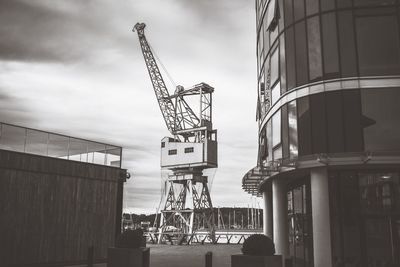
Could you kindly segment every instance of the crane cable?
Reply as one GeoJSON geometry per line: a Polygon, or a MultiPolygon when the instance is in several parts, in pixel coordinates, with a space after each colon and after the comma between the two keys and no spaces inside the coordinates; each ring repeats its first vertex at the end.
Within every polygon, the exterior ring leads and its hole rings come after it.
{"type": "Polygon", "coordinates": [[[174,88],[178,87],[177,86],[175,82],[172,78],[172,77],[169,73],[160,59],[155,51],[149,43],[148,44],[149,46],[151,51],[155,57],[158,62],[161,66],[163,70],[166,74],[170,82],[173,84],[174,88]]]}

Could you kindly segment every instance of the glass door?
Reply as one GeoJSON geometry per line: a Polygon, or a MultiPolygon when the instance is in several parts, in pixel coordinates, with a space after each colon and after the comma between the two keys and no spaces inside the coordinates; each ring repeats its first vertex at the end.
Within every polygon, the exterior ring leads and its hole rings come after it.
{"type": "Polygon", "coordinates": [[[364,236],[364,264],[368,267],[385,267],[400,266],[400,220],[399,191],[400,187],[398,173],[361,173],[359,176],[361,204],[361,208],[363,216],[364,236]]]}
{"type": "Polygon", "coordinates": [[[313,266],[312,228],[309,183],[304,183],[302,184],[293,186],[288,190],[287,195],[288,204],[289,250],[292,261],[292,267],[309,267],[313,266]]]}

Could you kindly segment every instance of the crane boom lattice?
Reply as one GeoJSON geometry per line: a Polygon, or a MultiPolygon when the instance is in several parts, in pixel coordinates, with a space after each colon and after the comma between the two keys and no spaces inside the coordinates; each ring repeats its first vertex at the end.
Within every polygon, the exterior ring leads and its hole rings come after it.
{"type": "Polygon", "coordinates": [[[208,177],[203,175],[203,169],[217,168],[217,131],[212,126],[212,95],[214,88],[205,83],[199,83],[190,88],[186,89],[182,86],[177,86],[173,96],[169,93],[144,33],[145,23],[137,23],[134,28],[138,35],[143,55],[158,103],[168,129],[174,137],[166,137],[161,140],[161,168],[173,171],[168,177],[167,189],[165,188],[165,198],[161,212],[158,236],[158,241],[162,242],[173,237],[177,243],[192,242],[195,232],[200,228],[208,230],[213,241],[215,230],[213,208],[208,185],[208,177]],[[185,99],[193,97],[197,98],[198,115],[185,99]]]}

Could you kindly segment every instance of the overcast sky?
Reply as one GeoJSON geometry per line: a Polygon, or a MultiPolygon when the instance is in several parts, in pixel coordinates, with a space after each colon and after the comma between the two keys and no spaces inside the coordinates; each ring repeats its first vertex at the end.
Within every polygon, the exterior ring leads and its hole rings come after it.
{"type": "MultiPolygon", "coordinates": [[[[149,42],[177,84],[187,87],[204,81],[215,88],[213,108],[214,128],[218,128],[219,152],[219,167],[215,174],[211,194],[214,206],[246,206],[257,201],[241,190],[241,179],[248,170],[256,165],[257,145],[257,124],[255,120],[256,96],[255,13],[254,0],[117,0],[113,1],[99,0],[0,0],[0,115],[1,121],[123,146],[123,165],[133,176],[125,185],[124,210],[139,213],[154,213],[160,200],[161,175],[160,168],[160,139],[169,134],[160,112],[141,52],[137,34],[131,31],[136,22],[145,22],[147,26],[145,32],[149,42]]],[[[169,87],[171,94],[176,88],[169,87]]]]}

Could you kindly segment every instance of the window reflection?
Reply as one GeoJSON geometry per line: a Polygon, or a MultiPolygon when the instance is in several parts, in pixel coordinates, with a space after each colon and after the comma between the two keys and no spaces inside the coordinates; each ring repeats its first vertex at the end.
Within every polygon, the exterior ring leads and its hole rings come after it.
{"type": "Polygon", "coordinates": [[[301,19],[304,18],[304,12],[305,10],[304,5],[304,1],[293,0],[294,12],[294,20],[296,21],[301,19]]]}
{"type": "MultiPolygon", "coordinates": [[[[296,23],[295,26],[295,39],[296,39],[295,43],[296,51],[296,78],[297,82],[296,84],[297,86],[302,85],[308,82],[308,71],[307,52],[306,31],[305,27],[305,23],[303,20],[302,22],[296,23]]],[[[295,1],[298,2],[302,2],[300,1],[295,1]]]]}
{"type": "Polygon", "coordinates": [[[278,82],[272,87],[271,94],[271,107],[280,97],[281,88],[280,86],[280,82],[278,82]]]}
{"type": "Polygon", "coordinates": [[[308,0],[306,3],[306,10],[307,16],[310,15],[317,13],[319,10],[319,1],[317,0],[308,0]]]}
{"type": "Polygon", "coordinates": [[[400,106],[400,88],[388,88],[386,89],[365,89],[361,91],[362,105],[362,109],[364,124],[363,130],[364,134],[365,150],[374,151],[390,150],[395,151],[400,151],[400,126],[399,122],[400,106]]]}
{"type": "Polygon", "coordinates": [[[289,150],[290,158],[295,158],[299,155],[298,154],[297,125],[297,110],[296,101],[292,101],[288,103],[288,114],[289,134],[289,150]]]}
{"type": "Polygon", "coordinates": [[[315,94],[310,96],[311,123],[312,148],[312,153],[316,154],[317,153],[323,153],[327,151],[327,136],[326,113],[325,94],[315,94]]]}
{"type": "Polygon", "coordinates": [[[271,85],[272,85],[278,80],[279,76],[279,49],[277,48],[272,52],[271,59],[271,63],[270,61],[271,67],[270,65],[271,75],[271,85]]]}
{"type": "Polygon", "coordinates": [[[312,261],[313,257],[312,240],[312,235],[311,214],[306,208],[310,200],[309,193],[309,185],[303,184],[290,189],[287,194],[288,205],[287,206],[288,213],[289,241],[289,253],[291,257],[293,266],[304,267],[313,266],[312,261]]]}
{"type": "Polygon", "coordinates": [[[281,112],[279,109],[272,117],[272,146],[274,147],[280,144],[281,142],[281,112]]]}
{"type": "Polygon", "coordinates": [[[61,158],[66,159],[68,159],[69,139],[68,137],[54,134],[49,134],[48,147],[48,156],[61,158]]]}
{"type": "Polygon", "coordinates": [[[23,128],[10,125],[2,124],[1,132],[0,147],[2,149],[11,150],[19,152],[24,152],[25,147],[26,129],[23,128]]]}
{"type": "MultiPolygon", "coordinates": [[[[326,78],[334,78],[339,76],[338,48],[337,41],[338,41],[336,27],[336,22],[335,13],[330,13],[322,15],[322,37],[323,49],[324,69],[326,78]]],[[[334,1],[329,1],[332,2],[334,1]]]]}
{"type": "Polygon", "coordinates": [[[286,63],[287,71],[286,75],[287,79],[287,90],[289,90],[295,87],[296,85],[296,75],[295,54],[294,32],[293,27],[292,26],[288,29],[287,29],[285,34],[286,38],[286,63]]]}
{"type": "Polygon", "coordinates": [[[282,145],[282,157],[283,159],[287,159],[290,157],[289,154],[289,132],[288,113],[288,106],[287,104],[281,107],[281,119],[282,133],[281,135],[282,141],[281,140],[282,145]]]}
{"type": "Polygon", "coordinates": [[[308,44],[309,66],[309,73],[311,81],[319,79],[322,77],[322,66],[321,49],[320,30],[319,21],[319,17],[315,16],[307,20],[308,40],[308,44]]]}
{"type": "Polygon", "coordinates": [[[357,76],[357,68],[355,44],[355,37],[353,23],[353,18],[352,11],[343,11],[338,13],[339,40],[340,50],[341,68],[342,74],[341,72],[342,77],[348,77],[357,76]]]}
{"type": "Polygon", "coordinates": [[[303,97],[297,100],[298,123],[298,144],[299,154],[300,156],[304,155],[308,155],[311,154],[311,119],[309,103],[309,97],[303,97]]]}
{"type": "Polygon", "coordinates": [[[272,146],[273,148],[272,141],[272,121],[271,119],[267,122],[266,131],[267,138],[268,154],[267,161],[271,161],[273,160],[272,153],[272,146]]]}
{"type": "Polygon", "coordinates": [[[119,167],[121,166],[121,154],[122,148],[95,142],[47,132],[8,124],[4,123],[0,123],[0,149],[29,153],[39,155],[59,158],[63,159],[94,163],[104,165],[119,167]]]}
{"type": "Polygon", "coordinates": [[[48,133],[29,129],[27,131],[25,152],[40,155],[47,155],[47,147],[48,133]]]}
{"type": "Polygon", "coordinates": [[[400,59],[399,36],[399,30],[397,17],[386,15],[387,16],[356,17],[357,47],[359,58],[360,75],[394,75],[400,73],[400,59]]]}
{"type": "Polygon", "coordinates": [[[332,92],[326,93],[326,116],[327,127],[328,137],[327,135],[328,141],[328,152],[333,153],[342,152],[346,151],[344,149],[345,144],[344,140],[343,127],[343,111],[342,96],[342,92],[338,91],[339,92],[332,92]]]}

